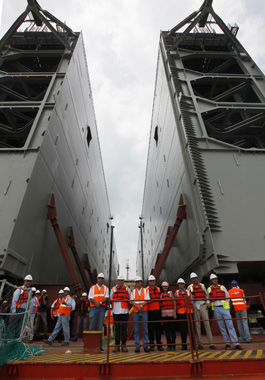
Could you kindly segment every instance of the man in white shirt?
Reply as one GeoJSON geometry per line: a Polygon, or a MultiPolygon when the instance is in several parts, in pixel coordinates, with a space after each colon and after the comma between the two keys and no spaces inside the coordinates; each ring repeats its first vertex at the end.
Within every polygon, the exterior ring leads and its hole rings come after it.
{"type": "MultiPolygon", "coordinates": [[[[90,303],[89,326],[89,331],[95,331],[96,326],[97,324],[97,331],[102,331],[103,327],[104,320],[105,314],[105,308],[107,300],[109,297],[109,289],[104,284],[104,274],[100,273],[97,277],[97,284],[93,285],[90,289],[88,299],[89,297],[90,303]]],[[[101,352],[104,352],[102,345],[101,341],[101,352]]]]}
{"type": "Polygon", "coordinates": [[[148,346],[148,327],[146,322],[148,321],[148,317],[147,304],[150,299],[149,292],[147,289],[142,287],[143,282],[142,277],[136,276],[135,281],[136,288],[131,292],[131,302],[133,306],[134,311],[133,316],[134,324],[134,328],[135,346],[136,344],[135,352],[138,353],[140,352],[140,321],[142,326],[143,332],[143,343],[145,352],[149,352],[150,350],[148,346]]]}
{"type": "Polygon", "coordinates": [[[124,286],[124,276],[118,276],[117,281],[117,285],[111,289],[110,297],[113,301],[113,315],[115,327],[115,346],[113,352],[120,352],[120,344],[122,345],[121,348],[122,352],[129,352],[126,346],[127,332],[127,323],[129,316],[129,301],[131,297],[131,292],[128,286],[124,286]],[[119,323],[123,321],[125,323],[119,323]]]}
{"type": "Polygon", "coordinates": [[[196,273],[193,272],[189,275],[192,282],[188,287],[188,289],[191,293],[193,301],[193,313],[195,321],[195,328],[196,338],[198,345],[198,349],[203,349],[201,337],[201,323],[200,321],[202,318],[204,325],[208,341],[210,344],[210,349],[216,349],[213,343],[213,339],[209,321],[209,317],[208,308],[210,308],[210,301],[204,299],[209,298],[208,292],[204,284],[200,283],[198,277],[196,273]]]}

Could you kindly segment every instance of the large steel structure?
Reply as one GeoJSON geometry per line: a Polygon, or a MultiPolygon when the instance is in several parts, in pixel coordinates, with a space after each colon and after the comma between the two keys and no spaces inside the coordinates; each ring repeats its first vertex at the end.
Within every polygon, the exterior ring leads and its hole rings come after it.
{"type": "Polygon", "coordinates": [[[214,271],[219,274],[248,278],[254,275],[256,281],[264,275],[265,251],[264,217],[265,211],[264,195],[265,183],[264,169],[265,161],[265,77],[236,37],[238,27],[226,25],[213,9],[211,0],[206,0],[198,11],[194,12],[169,32],[161,32],[157,73],[142,212],[143,249],[139,239],[137,259],[138,273],[142,273],[141,260],[144,255],[144,271],[146,278],[156,266],[157,258],[164,248],[168,227],[173,226],[176,218],[179,198],[182,193],[186,208],[187,218],[183,221],[160,277],[173,282],[180,276],[188,279],[191,271],[195,271],[201,278],[214,271]]]}
{"type": "MultiPolygon", "coordinates": [[[[27,8],[11,27],[0,42],[0,188],[0,276],[22,277],[27,273],[32,273],[35,283],[69,283],[70,277],[75,279],[75,285],[87,283],[84,279],[85,274],[81,266],[87,267],[91,281],[99,270],[109,277],[109,270],[111,215],[102,162],[95,115],[82,34],[74,32],[67,26],[47,11],[42,9],[36,0],[28,0],[27,8]],[[64,248],[64,256],[68,261],[67,270],[51,225],[47,217],[48,207],[55,207],[60,228],[60,246],[64,248]],[[70,231],[69,245],[75,257],[74,261],[67,246],[70,231]],[[52,196],[53,204],[49,203],[52,196]]],[[[117,274],[118,264],[116,250],[114,242],[113,277],[117,274]]]]}

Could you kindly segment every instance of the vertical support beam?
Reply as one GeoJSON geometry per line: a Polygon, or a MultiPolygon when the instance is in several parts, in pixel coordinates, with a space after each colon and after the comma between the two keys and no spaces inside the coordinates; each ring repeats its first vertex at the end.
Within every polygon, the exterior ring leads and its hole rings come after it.
{"type": "Polygon", "coordinates": [[[73,254],[75,260],[81,276],[86,290],[88,292],[90,288],[90,286],[86,275],[82,264],[80,258],[76,249],[74,235],[72,226],[69,227],[68,240],[68,246],[71,250],[73,254]]]}
{"type": "Polygon", "coordinates": [[[55,233],[56,238],[60,248],[70,279],[73,287],[75,291],[79,294],[83,291],[80,284],[74,267],[71,260],[66,243],[65,242],[63,235],[58,223],[56,210],[55,199],[54,194],[51,195],[50,203],[48,206],[48,210],[47,219],[49,219],[50,220],[55,233]]]}
{"type": "Polygon", "coordinates": [[[155,268],[152,273],[156,278],[156,280],[158,280],[160,276],[165,264],[178,232],[183,220],[186,219],[186,205],[184,205],[183,198],[182,194],[181,193],[177,214],[177,218],[173,227],[165,242],[165,245],[163,250],[157,261],[155,268]]]}
{"type": "Polygon", "coordinates": [[[110,247],[110,251],[109,268],[109,292],[111,288],[111,282],[112,278],[111,280],[112,270],[112,261],[113,251],[112,253],[113,249],[113,231],[115,227],[112,224],[111,227],[111,236],[110,247]]]}
{"type": "Polygon", "coordinates": [[[139,226],[140,230],[140,234],[141,248],[141,254],[142,270],[142,279],[144,282],[144,260],[143,243],[143,230],[142,232],[143,225],[142,220],[142,216],[139,217],[140,221],[140,225],[139,226]]]}
{"type": "Polygon", "coordinates": [[[85,269],[86,269],[88,273],[92,284],[95,284],[96,283],[96,279],[91,270],[90,262],[89,261],[88,254],[84,254],[85,262],[85,269]]]}

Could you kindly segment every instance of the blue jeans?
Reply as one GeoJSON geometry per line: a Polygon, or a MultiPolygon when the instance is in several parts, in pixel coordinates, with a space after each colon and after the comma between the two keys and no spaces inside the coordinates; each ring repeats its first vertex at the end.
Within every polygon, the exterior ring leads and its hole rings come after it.
{"type": "Polygon", "coordinates": [[[99,308],[93,307],[90,308],[89,319],[89,331],[102,331],[105,314],[105,307],[100,306],[102,307],[99,308]],[[97,326],[97,330],[95,330],[96,328],[96,324],[97,326]]]}
{"type": "Polygon", "coordinates": [[[225,321],[223,320],[218,320],[217,322],[221,333],[226,344],[231,345],[230,338],[233,343],[235,347],[236,346],[239,345],[238,340],[235,329],[234,328],[233,323],[231,319],[231,315],[229,310],[228,309],[224,309],[223,306],[219,307],[214,306],[214,317],[217,319],[225,319],[225,321]],[[226,330],[227,327],[227,332],[226,330]]]}
{"type": "Polygon", "coordinates": [[[251,339],[248,323],[248,321],[247,310],[237,310],[239,311],[235,311],[235,317],[238,318],[247,318],[245,319],[237,320],[237,325],[240,338],[245,341],[250,341],[251,339]]]}
{"type": "MultiPolygon", "coordinates": [[[[143,340],[144,346],[148,346],[148,328],[147,323],[134,323],[134,329],[135,345],[138,346],[140,345],[140,325],[142,325],[143,333],[143,340]]],[[[133,321],[136,322],[142,321],[144,322],[148,321],[148,310],[141,312],[134,312],[133,315],[133,321]]]]}
{"type": "Polygon", "coordinates": [[[52,333],[48,339],[48,341],[52,343],[55,339],[56,337],[59,333],[61,329],[63,329],[64,339],[64,341],[69,343],[70,337],[70,325],[69,327],[70,320],[70,316],[62,315],[60,315],[57,322],[55,327],[52,333]]]}
{"type": "Polygon", "coordinates": [[[74,337],[76,339],[77,339],[79,334],[80,328],[82,325],[82,337],[84,340],[84,336],[83,331],[85,331],[87,328],[87,320],[88,320],[87,316],[81,316],[79,315],[78,317],[76,331],[74,337]]]}

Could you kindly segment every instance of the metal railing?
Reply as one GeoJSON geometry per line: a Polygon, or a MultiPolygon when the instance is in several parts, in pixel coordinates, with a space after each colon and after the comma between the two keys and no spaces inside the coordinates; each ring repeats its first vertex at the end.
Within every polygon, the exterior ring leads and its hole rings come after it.
{"type": "MultiPolygon", "coordinates": [[[[186,346],[190,345],[190,351],[193,361],[197,361],[200,360],[198,350],[195,329],[194,323],[199,322],[201,323],[205,321],[211,322],[215,321],[224,320],[222,321],[230,320],[234,321],[246,319],[248,320],[251,319],[251,316],[247,316],[246,318],[237,318],[235,317],[219,319],[214,318],[204,319],[193,319],[193,312],[186,312],[190,309],[189,300],[188,296],[181,299],[185,301],[186,318],[181,319],[165,320],[163,318],[159,321],[135,321],[131,320],[125,321],[120,321],[116,322],[120,324],[132,324],[140,323],[138,324],[148,323],[146,324],[155,323],[161,323],[161,332],[162,330],[162,324],[165,325],[165,323],[176,323],[185,321],[187,324],[187,337],[189,337],[189,343],[184,343],[180,342],[181,346],[186,346]]],[[[239,298],[248,299],[258,299],[263,308],[263,315],[254,318],[261,320],[265,320],[265,304],[264,299],[261,292],[258,295],[241,297],[239,298]]],[[[113,348],[117,345],[110,345],[110,323],[107,323],[107,355],[106,362],[109,363],[110,351],[110,347],[113,348]]],[[[218,300],[220,301],[220,296],[215,298],[200,298],[200,301],[210,302],[211,303],[218,300]]],[[[108,304],[109,315],[111,308],[110,307],[111,303],[121,302],[121,300],[109,300],[108,304]]],[[[153,299],[151,300],[145,300],[149,303],[156,302],[162,302],[165,300],[159,299],[153,299]]],[[[161,346],[175,346],[179,344],[175,342],[175,343],[167,344],[169,343],[162,343],[161,346]]],[[[134,345],[136,344],[126,344],[126,347],[146,346],[146,344],[134,345]]],[[[254,340],[253,338],[252,343],[263,343],[265,340],[254,340]]],[[[224,344],[224,341],[217,341],[209,344],[224,344]]],[[[158,346],[160,345],[155,343],[151,345],[147,343],[147,346],[158,346]]],[[[230,344],[239,343],[239,341],[231,341],[230,337],[230,344]]],[[[232,302],[232,298],[226,298],[226,300],[232,302]]],[[[178,299],[174,298],[174,302],[178,303],[178,299]]],[[[106,318],[107,320],[111,317],[108,315],[106,318]]],[[[128,306],[129,308],[130,301],[128,301],[128,306]]],[[[123,347],[122,345],[118,345],[119,347],[123,347]]],[[[114,327],[115,325],[115,320],[114,322],[114,327]]]]}

